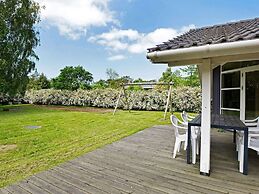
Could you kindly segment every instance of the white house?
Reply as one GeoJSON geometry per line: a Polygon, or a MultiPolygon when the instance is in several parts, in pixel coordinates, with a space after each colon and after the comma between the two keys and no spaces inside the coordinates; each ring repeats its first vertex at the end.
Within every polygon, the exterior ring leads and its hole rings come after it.
{"type": "Polygon", "coordinates": [[[166,63],[169,67],[186,65],[197,64],[200,72],[202,85],[201,142],[200,172],[209,173],[210,169],[210,140],[211,112],[218,114],[232,114],[239,115],[241,120],[251,119],[259,116],[259,18],[235,22],[194,29],[180,36],[149,49],[146,57],[153,63],[166,63]]]}

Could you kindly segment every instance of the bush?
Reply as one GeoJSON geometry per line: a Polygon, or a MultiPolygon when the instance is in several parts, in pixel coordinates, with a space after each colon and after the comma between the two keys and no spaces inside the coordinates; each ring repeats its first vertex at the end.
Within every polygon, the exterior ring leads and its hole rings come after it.
{"type": "MultiPolygon", "coordinates": [[[[119,95],[119,90],[111,89],[82,90],[72,91],[47,89],[45,90],[35,90],[27,91],[25,95],[24,99],[27,103],[43,105],[63,105],[84,106],[88,106],[106,108],[114,108],[119,95]]],[[[136,91],[127,91],[127,95],[129,100],[130,109],[137,110],[164,110],[166,102],[167,96],[167,91],[158,91],[154,90],[148,91],[142,90],[136,91]]],[[[199,112],[201,107],[201,93],[200,88],[183,87],[179,88],[173,89],[172,95],[172,99],[173,111],[181,111],[185,110],[191,112],[199,112]]],[[[123,109],[127,109],[127,104],[124,96],[119,103],[119,108],[123,109]]]]}
{"type": "Polygon", "coordinates": [[[24,101],[22,95],[18,95],[18,93],[16,96],[12,97],[6,94],[1,94],[0,92],[0,104],[5,105],[10,104],[14,104],[27,103],[25,102],[24,101]]]}

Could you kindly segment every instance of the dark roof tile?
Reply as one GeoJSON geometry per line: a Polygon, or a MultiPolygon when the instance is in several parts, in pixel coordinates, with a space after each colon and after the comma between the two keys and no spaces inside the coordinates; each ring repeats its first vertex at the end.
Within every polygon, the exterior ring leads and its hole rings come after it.
{"type": "Polygon", "coordinates": [[[204,45],[209,44],[216,44],[228,42],[232,42],[245,40],[249,40],[259,38],[259,17],[254,19],[246,20],[218,25],[217,25],[195,29],[192,29],[188,32],[182,35],[175,37],[175,38],[161,44],[156,45],[156,47],[150,48],[149,47],[148,52],[168,50],[181,48],[185,48],[204,45]]]}

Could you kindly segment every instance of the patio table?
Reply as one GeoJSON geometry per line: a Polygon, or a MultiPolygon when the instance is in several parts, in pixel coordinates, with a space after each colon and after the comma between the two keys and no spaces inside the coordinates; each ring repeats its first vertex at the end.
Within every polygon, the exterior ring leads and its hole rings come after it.
{"type": "MultiPolygon", "coordinates": [[[[234,132],[234,138],[236,130],[243,131],[244,131],[244,159],[243,174],[246,175],[248,174],[248,128],[237,116],[227,115],[222,115],[212,114],[211,117],[211,128],[218,128],[226,130],[232,129],[234,132]]],[[[190,159],[191,153],[191,127],[194,126],[201,126],[201,115],[196,116],[192,121],[188,122],[188,137],[187,156],[187,163],[190,164],[191,162],[191,157],[190,159]]]]}

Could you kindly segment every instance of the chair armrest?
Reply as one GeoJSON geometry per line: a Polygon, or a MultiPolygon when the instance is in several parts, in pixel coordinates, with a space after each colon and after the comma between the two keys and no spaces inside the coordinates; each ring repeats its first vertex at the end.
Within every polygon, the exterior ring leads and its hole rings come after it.
{"type": "Polygon", "coordinates": [[[256,119],[250,120],[246,120],[243,122],[248,123],[257,122],[259,118],[258,116],[256,119]]]}
{"type": "Polygon", "coordinates": [[[177,126],[178,129],[182,129],[187,131],[189,129],[187,127],[179,126],[177,126]]]}
{"type": "Polygon", "coordinates": [[[249,134],[249,137],[259,137],[259,134],[249,134]]]}
{"type": "Polygon", "coordinates": [[[178,120],[179,123],[183,125],[188,126],[188,123],[186,123],[180,120],[178,120]]]}
{"type": "Polygon", "coordinates": [[[196,116],[192,116],[188,115],[187,117],[191,118],[189,119],[194,119],[195,117],[196,116]]]}
{"type": "Polygon", "coordinates": [[[249,127],[248,130],[250,132],[258,132],[259,134],[259,127],[249,127]]]}
{"type": "Polygon", "coordinates": [[[248,127],[256,127],[257,125],[258,124],[254,122],[252,123],[246,123],[244,124],[248,127]]]}

